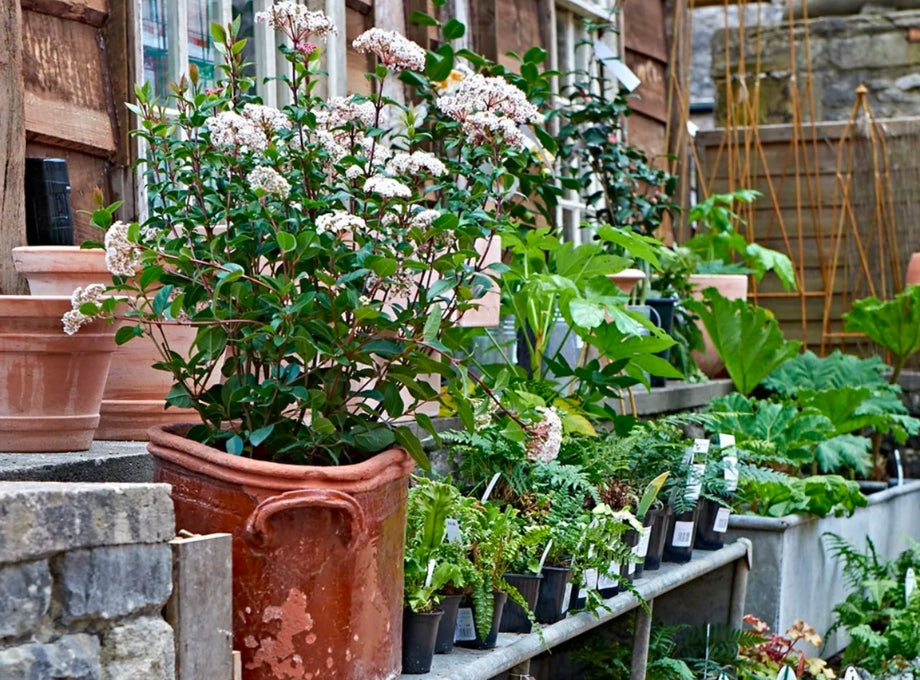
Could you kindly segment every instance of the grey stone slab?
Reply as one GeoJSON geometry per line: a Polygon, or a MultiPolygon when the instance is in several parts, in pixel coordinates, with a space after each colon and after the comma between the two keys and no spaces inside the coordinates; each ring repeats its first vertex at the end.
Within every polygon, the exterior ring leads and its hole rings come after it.
{"type": "MultiPolygon", "coordinates": [[[[175,666],[175,652],[172,628],[161,618],[152,616],[140,618],[112,628],[104,637],[102,647],[103,680],[124,680],[137,678],[147,680],[177,680],[175,666]]],[[[189,680],[204,680],[190,675],[189,680]]],[[[229,680],[230,674],[224,675],[224,680],[229,680]]],[[[185,680],[180,675],[178,680],[185,680]]]]}
{"type": "Polygon", "coordinates": [[[60,591],[61,618],[66,623],[87,618],[114,619],[137,612],[161,607],[167,600],[171,591],[172,569],[172,554],[168,544],[105,547],[67,552],[52,562],[57,578],[57,584],[60,591]]]}
{"type": "Polygon", "coordinates": [[[168,485],[152,484],[76,484],[45,482],[0,482],[0,564],[38,559],[65,550],[106,545],[165,542],[174,536],[175,529],[174,513],[168,485]]]}
{"type": "Polygon", "coordinates": [[[153,460],[146,448],[146,442],[94,441],[88,451],[59,453],[27,454],[0,453],[0,480],[7,481],[109,482],[127,482],[140,483],[153,481],[153,460]]]}
{"type": "Polygon", "coordinates": [[[64,636],[52,643],[40,644],[26,644],[0,651],[0,677],[4,680],[103,680],[100,661],[100,644],[98,639],[90,635],[81,634],[64,636]]]}
{"type": "Polygon", "coordinates": [[[51,598],[51,587],[52,581],[48,563],[43,560],[0,568],[0,638],[19,637],[35,629],[48,610],[51,598]]]}

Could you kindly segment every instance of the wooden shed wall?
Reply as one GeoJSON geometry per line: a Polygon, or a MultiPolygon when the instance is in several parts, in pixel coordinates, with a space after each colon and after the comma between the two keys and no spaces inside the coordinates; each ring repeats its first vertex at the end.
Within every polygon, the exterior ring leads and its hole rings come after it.
{"type": "Polygon", "coordinates": [[[641,147],[654,156],[664,155],[667,150],[666,130],[668,118],[668,69],[669,49],[666,35],[665,4],[662,0],[643,0],[623,3],[622,14],[624,51],[624,61],[642,82],[632,103],[633,114],[628,118],[627,131],[631,143],[641,147]]]}

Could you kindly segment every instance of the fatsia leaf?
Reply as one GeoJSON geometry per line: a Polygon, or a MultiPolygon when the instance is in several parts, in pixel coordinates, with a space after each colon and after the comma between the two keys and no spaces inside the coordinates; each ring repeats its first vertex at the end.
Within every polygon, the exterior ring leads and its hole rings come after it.
{"type": "Polygon", "coordinates": [[[796,356],[800,348],[800,342],[786,340],[774,316],[766,309],[752,305],[742,300],[729,301],[713,289],[707,289],[704,293],[705,304],[691,300],[685,304],[700,317],[737,390],[745,395],[750,394],[758,384],[784,362],[796,356]]]}

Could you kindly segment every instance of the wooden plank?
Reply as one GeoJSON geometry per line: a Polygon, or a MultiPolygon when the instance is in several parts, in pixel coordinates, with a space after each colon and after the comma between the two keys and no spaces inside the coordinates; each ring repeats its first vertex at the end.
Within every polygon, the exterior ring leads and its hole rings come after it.
{"type": "Polygon", "coordinates": [[[78,106],[62,101],[43,98],[33,92],[25,92],[25,129],[30,140],[53,144],[65,148],[84,151],[102,157],[107,157],[116,151],[116,146],[107,112],[78,106]]]}
{"type": "Polygon", "coordinates": [[[641,80],[641,84],[634,93],[639,96],[631,100],[630,107],[634,110],[663,123],[667,122],[667,85],[666,64],[631,50],[627,50],[625,56],[625,62],[641,80]]]}
{"type": "Polygon", "coordinates": [[[646,0],[642,2],[624,2],[621,10],[623,14],[623,38],[626,49],[635,51],[663,62],[667,62],[669,57],[665,33],[665,19],[661,0],[646,0]]]}
{"type": "Polygon", "coordinates": [[[639,113],[635,113],[626,119],[627,133],[628,142],[646,151],[652,159],[661,159],[666,150],[665,126],[659,121],[639,113]]]}
{"type": "Polygon", "coordinates": [[[175,539],[170,542],[173,553],[173,590],[166,607],[166,619],[174,629],[176,652],[176,680],[227,680],[233,677],[232,628],[232,594],[231,561],[232,538],[230,534],[214,534],[175,539]]]}
{"type": "Polygon", "coordinates": [[[509,51],[522,55],[533,46],[547,47],[543,42],[543,37],[539,19],[541,11],[539,0],[496,0],[496,11],[502,25],[508,27],[514,26],[514,30],[498,30],[497,45],[499,54],[498,62],[510,69],[517,71],[520,67],[519,61],[506,55],[509,51]]]}
{"type": "Polygon", "coordinates": [[[47,14],[63,19],[82,22],[100,29],[106,22],[108,15],[107,0],[21,0],[20,4],[23,10],[47,14]]]}
{"type": "Polygon", "coordinates": [[[0,8],[0,103],[0,160],[0,219],[0,262],[4,263],[0,268],[0,293],[7,294],[25,293],[27,289],[25,282],[20,280],[11,264],[11,249],[26,244],[24,187],[25,177],[24,94],[22,44],[22,22],[19,2],[4,2],[0,8]]]}
{"type": "Polygon", "coordinates": [[[371,26],[371,18],[347,6],[345,13],[347,42],[347,86],[349,93],[371,94],[371,84],[364,75],[374,69],[374,62],[370,54],[360,54],[352,47],[352,43],[355,38],[371,26]]]}

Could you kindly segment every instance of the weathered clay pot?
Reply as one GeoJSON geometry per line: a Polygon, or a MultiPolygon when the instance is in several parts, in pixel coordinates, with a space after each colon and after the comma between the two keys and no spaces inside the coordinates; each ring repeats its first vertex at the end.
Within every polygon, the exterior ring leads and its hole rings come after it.
{"type": "MultiPolygon", "coordinates": [[[[746,301],[748,288],[748,276],[741,274],[698,274],[689,276],[689,281],[693,288],[693,296],[697,299],[702,299],[702,293],[706,289],[714,286],[723,297],[732,300],[741,299],[746,301]]],[[[725,371],[724,364],[719,356],[705,327],[700,323],[704,344],[704,352],[693,352],[693,357],[701,371],[710,378],[722,377],[725,371]]]]}
{"type": "Polygon", "coordinates": [[[606,275],[608,279],[615,283],[620,290],[629,295],[635,286],[635,285],[646,278],[646,273],[640,269],[634,268],[627,268],[615,273],[606,275]]]}
{"type": "MultiPolygon", "coordinates": [[[[95,438],[101,440],[146,440],[150,426],[195,420],[197,416],[194,410],[187,409],[165,408],[165,397],[173,383],[171,373],[152,368],[153,364],[161,359],[153,343],[147,338],[138,338],[116,347],[104,394],[95,438]]],[[[25,246],[12,249],[15,270],[27,278],[32,295],[71,295],[74,289],[96,283],[111,284],[111,275],[105,266],[105,251],[101,249],[82,249],[76,246],[25,246]]],[[[170,326],[163,328],[170,347],[179,352],[186,352],[193,342],[196,332],[192,327],[170,326]]]]}
{"type": "Polygon", "coordinates": [[[905,281],[905,286],[910,285],[916,285],[920,284],[920,252],[916,252],[911,255],[906,272],[905,281]]]}
{"type": "Polygon", "coordinates": [[[54,296],[0,296],[0,452],[61,452],[89,450],[99,420],[99,409],[113,351],[113,326],[99,322],[90,323],[73,336],[64,334],[61,319],[71,308],[70,298],[54,296]]]}
{"type": "Polygon", "coordinates": [[[288,465],[247,459],[225,453],[185,438],[186,424],[151,428],[148,448],[154,457],[155,480],[171,484],[178,528],[197,533],[227,532],[233,534],[233,574],[234,648],[242,652],[243,680],[286,680],[290,678],[353,680],[385,680],[400,675],[403,583],[403,558],[408,476],[414,465],[410,456],[401,449],[388,450],[361,464],[324,467],[288,465]]]}

